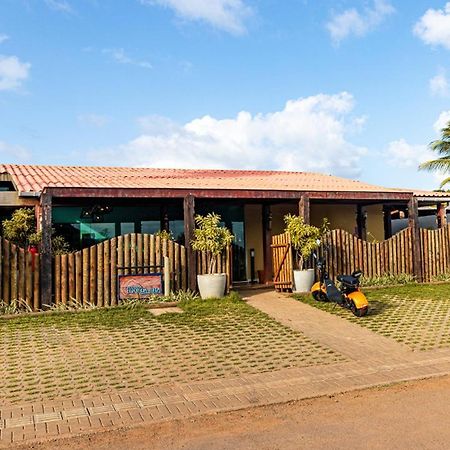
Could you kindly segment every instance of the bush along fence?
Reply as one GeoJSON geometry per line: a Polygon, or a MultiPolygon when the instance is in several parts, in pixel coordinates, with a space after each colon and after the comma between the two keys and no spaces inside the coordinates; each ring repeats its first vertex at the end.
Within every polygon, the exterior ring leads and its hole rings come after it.
{"type": "MultiPolygon", "coordinates": [[[[325,257],[330,276],[334,278],[339,274],[351,272],[358,269],[362,270],[366,278],[374,278],[386,275],[396,276],[411,275],[418,281],[429,282],[438,277],[450,272],[450,224],[437,230],[419,229],[417,234],[413,228],[407,228],[385,241],[371,243],[358,238],[343,230],[333,230],[326,235],[318,249],[318,254],[325,257]]],[[[286,233],[272,237],[272,249],[274,269],[274,283],[277,290],[291,290],[293,286],[292,263],[292,251],[289,236],[286,233]]],[[[309,262],[309,267],[315,267],[312,258],[309,262]]]]}
{"type": "MultiPolygon", "coordinates": [[[[76,252],[54,256],[50,269],[53,273],[52,299],[41,299],[41,272],[44,268],[39,254],[33,254],[0,237],[0,300],[8,305],[17,302],[35,311],[41,309],[50,304],[66,304],[75,302],[81,305],[88,304],[95,306],[112,306],[118,303],[118,279],[120,275],[135,275],[166,272],[170,279],[170,291],[188,290],[188,275],[187,248],[171,240],[148,234],[128,234],[111,239],[76,252]]],[[[230,288],[231,272],[231,247],[219,258],[216,273],[227,273],[228,289],[230,288]]],[[[205,273],[209,256],[203,252],[196,252],[196,265],[198,274],[205,273]]]]}

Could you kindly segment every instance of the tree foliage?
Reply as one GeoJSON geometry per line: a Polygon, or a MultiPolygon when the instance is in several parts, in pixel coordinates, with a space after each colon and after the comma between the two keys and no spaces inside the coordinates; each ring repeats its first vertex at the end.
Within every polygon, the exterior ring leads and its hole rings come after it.
{"type": "MultiPolygon", "coordinates": [[[[431,150],[439,155],[439,157],[433,160],[428,161],[421,164],[420,163],[419,170],[436,171],[440,171],[446,173],[450,172],[450,122],[448,122],[446,126],[441,131],[441,139],[436,140],[430,143],[429,147],[431,150]]],[[[450,182],[450,177],[448,177],[441,183],[440,188],[450,182]]]]}
{"type": "MultiPolygon", "coordinates": [[[[30,245],[40,245],[42,238],[42,233],[36,230],[36,220],[34,210],[31,208],[21,208],[14,211],[10,219],[5,219],[2,223],[3,236],[8,240],[17,245],[23,248],[27,248],[30,245]]],[[[52,250],[54,255],[68,253],[70,248],[68,243],[63,236],[54,234],[56,230],[52,229],[52,250]]]]}
{"type": "Polygon", "coordinates": [[[306,224],[303,217],[290,214],[287,214],[284,218],[286,226],[285,231],[289,234],[292,246],[295,252],[296,264],[299,270],[303,270],[304,263],[313,253],[324,234],[329,231],[329,224],[328,219],[324,218],[321,228],[306,224]]]}
{"type": "Polygon", "coordinates": [[[221,225],[221,216],[214,213],[210,213],[205,216],[199,215],[195,216],[195,222],[197,227],[194,231],[194,238],[191,242],[192,248],[197,251],[203,251],[208,252],[211,256],[211,260],[208,269],[208,273],[212,275],[217,263],[217,259],[222,253],[233,241],[234,237],[230,231],[225,227],[221,225]]]}
{"type": "Polygon", "coordinates": [[[5,219],[2,224],[3,232],[4,237],[15,244],[25,248],[30,244],[30,237],[36,238],[36,220],[34,210],[30,208],[20,208],[13,212],[11,219],[5,219]]]}

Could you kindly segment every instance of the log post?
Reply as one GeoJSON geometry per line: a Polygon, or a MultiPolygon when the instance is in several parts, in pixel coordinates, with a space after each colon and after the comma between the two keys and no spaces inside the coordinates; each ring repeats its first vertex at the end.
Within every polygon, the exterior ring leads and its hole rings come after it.
{"type": "Polygon", "coordinates": [[[446,204],[441,203],[437,203],[437,224],[438,228],[443,228],[445,227],[447,223],[446,212],[446,204]]]}
{"type": "Polygon", "coordinates": [[[392,235],[392,219],[391,217],[392,207],[388,206],[383,206],[383,211],[384,231],[384,239],[388,239],[393,236],[392,235]]]}
{"type": "Polygon", "coordinates": [[[42,234],[41,251],[40,263],[41,293],[41,309],[45,303],[47,305],[52,305],[53,301],[52,295],[53,293],[53,284],[52,277],[53,273],[52,254],[52,194],[45,190],[41,195],[40,199],[41,219],[41,230],[42,234]]]}
{"type": "Polygon", "coordinates": [[[310,224],[310,199],[308,195],[302,195],[299,200],[299,216],[303,217],[304,221],[306,224],[310,224]]]}
{"type": "Polygon", "coordinates": [[[419,224],[418,205],[418,201],[416,197],[412,196],[408,204],[408,220],[409,226],[412,230],[412,237],[413,241],[412,245],[413,259],[413,268],[414,274],[420,283],[423,279],[421,259],[421,248],[420,235],[419,224]]]}
{"type": "Polygon", "coordinates": [[[189,193],[184,199],[184,223],[185,245],[187,252],[188,280],[188,288],[193,291],[197,291],[196,268],[196,256],[194,250],[192,249],[191,242],[194,236],[195,222],[194,218],[195,214],[195,199],[193,195],[189,193]]]}
{"type": "Polygon", "coordinates": [[[357,205],[356,221],[357,225],[357,237],[363,240],[366,240],[367,236],[366,221],[366,212],[363,206],[361,205],[357,205]]]}
{"type": "Polygon", "coordinates": [[[272,240],[271,222],[272,222],[271,210],[270,205],[264,204],[262,208],[262,215],[263,237],[263,248],[264,270],[264,281],[266,284],[272,281],[272,274],[273,270],[271,242],[272,240]]]}

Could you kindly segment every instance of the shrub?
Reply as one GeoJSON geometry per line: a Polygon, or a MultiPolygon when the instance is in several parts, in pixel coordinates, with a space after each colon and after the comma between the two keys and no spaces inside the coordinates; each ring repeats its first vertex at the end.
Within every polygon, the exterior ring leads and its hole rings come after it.
{"type": "Polygon", "coordinates": [[[197,251],[204,251],[210,253],[211,259],[208,269],[208,274],[213,274],[217,263],[217,258],[233,241],[234,237],[230,231],[227,228],[220,225],[221,219],[220,215],[214,213],[210,213],[205,216],[196,215],[195,220],[197,227],[194,231],[194,238],[191,242],[192,248],[197,251]]]}
{"type": "Polygon", "coordinates": [[[296,267],[301,271],[304,267],[304,263],[314,252],[325,233],[329,231],[329,221],[324,217],[322,225],[320,228],[305,223],[303,216],[296,216],[288,213],[284,218],[286,225],[285,232],[289,234],[292,246],[295,252],[296,267]]]}
{"type": "Polygon", "coordinates": [[[400,285],[404,285],[417,282],[415,277],[416,276],[404,273],[396,275],[388,274],[370,278],[363,276],[361,278],[361,285],[366,286],[381,286],[400,285]]]}

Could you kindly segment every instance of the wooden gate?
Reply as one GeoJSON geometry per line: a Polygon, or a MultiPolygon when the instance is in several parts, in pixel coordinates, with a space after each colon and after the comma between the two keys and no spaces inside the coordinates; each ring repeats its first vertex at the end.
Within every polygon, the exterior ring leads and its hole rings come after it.
{"type": "Polygon", "coordinates": [[[271,246],[272,250],[274,276],[273,281],[276,290],[279,291],[291,290],[293,286],[293,256],[289,233],[285,233],[283,234],[272,236],[272,242],[271,246]]]}
{"type": "Polygon", "coordinates": [[[169,256],[171,279],[171,290],[187,289],[187,275],[186,252],[185,247],[171,240],[162,239],[158,236],[146,234],[137,234],[133,233],[114,238],[73,253],[55,256],[54,269],[54,299],[56,304],[60,303],[67,304],[71,299],[81,304],[88,303],[98,306],[107,306],[117,304],[117,281],[118,275],[136,274],[148,272],[161,272],[165,256],[169,256]]]}

